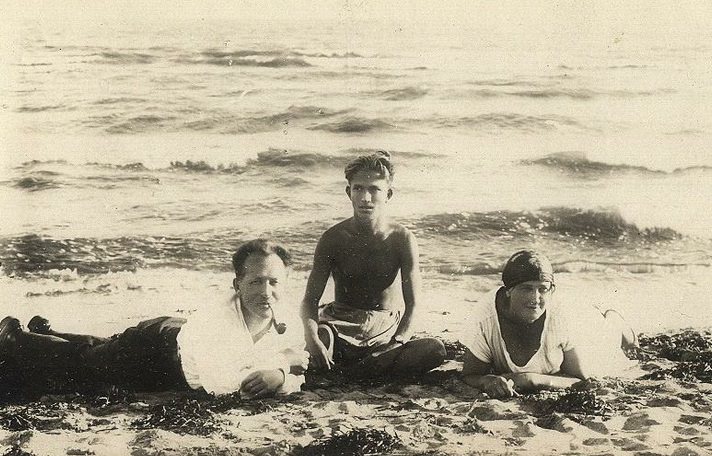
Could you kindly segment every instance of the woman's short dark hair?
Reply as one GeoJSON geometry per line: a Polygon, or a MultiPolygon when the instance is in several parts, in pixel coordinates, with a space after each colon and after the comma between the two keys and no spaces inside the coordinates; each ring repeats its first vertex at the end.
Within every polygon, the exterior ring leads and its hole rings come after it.
{"type": "Polygon", "coordinates": [[[522,250],[513,254],[509,259],[505,265],[502,274],[502,280],[506,288],[510,289],[521,283],[529,281],[547,281],[554,285],[554,270],[548,258],[541,253],[531,250],[522,250]]]}
{"type": "Polygon", "coordinates": [[[232,257],[232,264],[237,278],[241,278],[244,274],[244,265],[248,257],[252,254],[267,256],[271,254],[276,254],[282,261],[287,268],[292,264],[292,256],[286,248],[279,244],[269,239],[259,238],[244,243],[240,245],[232,257]]]}

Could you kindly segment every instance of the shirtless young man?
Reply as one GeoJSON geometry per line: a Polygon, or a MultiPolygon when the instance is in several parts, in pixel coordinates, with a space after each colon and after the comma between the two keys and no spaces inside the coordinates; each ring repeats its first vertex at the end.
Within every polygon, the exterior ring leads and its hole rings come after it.
{"type": "Polygon", "coordinates": [[[386,213],[387,205],[393,195],[392,183],[393,169],[388,153],[379,152],[371,155],[359,157],[346,166],[345,173],[348,183],[346,190],[353,207],[353,217],[336,224],[323,234],[317,245],[302,307],[307,345],[315,367],[328,370],[337,363],[355,375],[416,374],[425,372],[442,364],[446,350],[441,342],[432,338],[411,340],[413,315],[420,299],[421,283],[417,243],[413,234],[403,226],[389,220],[386,213]],[[335,301],[320,309],[319,304],[330,275],[335,281],[335,301]],[[404,307],[397,298],[397,276],[400,271],[404,307]]]}

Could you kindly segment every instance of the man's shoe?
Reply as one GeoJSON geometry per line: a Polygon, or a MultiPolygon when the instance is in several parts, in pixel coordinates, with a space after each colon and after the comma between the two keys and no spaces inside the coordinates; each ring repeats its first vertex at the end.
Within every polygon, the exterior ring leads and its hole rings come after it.
{"type": "Polygon", "coordinates": [[[50,324],[48,320],[38,315],[36,315],[29,321],[27,327],[29,331],[34,333],[41,334],[46,334],[44,335],[50,334],[51,329],[50,324]]]}
{"type": "Polygon", "coordinates": [[[17,340],[17,335],[21,333],[22,329],[19,320],[13,317],[7,316],[0,323],[0,353],[4,353],[11,352],[13,347],[17,340]]]}

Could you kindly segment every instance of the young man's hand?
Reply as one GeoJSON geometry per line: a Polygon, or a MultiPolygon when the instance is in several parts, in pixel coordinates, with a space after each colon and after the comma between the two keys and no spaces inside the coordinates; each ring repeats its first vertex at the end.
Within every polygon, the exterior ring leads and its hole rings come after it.
{"type": "Polygon", "coordinates": [[[309,352],[302,350],[294,350],[289,348],[282,351],[282,353],[286,358],[290,366],[290,373],[296,375],[301,375],[307,370],[309,362],[310,356],[309,352]]]}
{"type": "Polygon", "coordinates": [[[307,343],[307,349],[311,356],[311,361],[316,368],[330,370],[334,363],[332,358],[329,354],[328,350],[318,337],[309,337],[307,343]]]}
{"type": "Polygon", "coordinates": [[[240,388],[241,396],[246,399],[252,399],[261,398],[273,395],[285,381],[285,373],[279,369],[261,370],[250,373],[243,381],[240,388]]]}

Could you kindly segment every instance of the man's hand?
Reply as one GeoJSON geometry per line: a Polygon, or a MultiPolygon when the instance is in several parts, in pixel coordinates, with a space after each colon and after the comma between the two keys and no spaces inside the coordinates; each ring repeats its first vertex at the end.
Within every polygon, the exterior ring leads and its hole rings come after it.
{"type": "Polygon", "coordinates": [[[489,396],[492,398],[504,398],[508,397],[519,396],[519,393],[514,389],[515,385],[514,380],[505,378],[504,376],[494,375],[487,375],[482,378],[481,389],[489,396]]]}
{"type": "Polygon", "coordinates": [[[296,375],[301,375],[307,370],[309,362],[310,357],[309,352],[302,350],[297,351],[289,348],[282,351],[290,366],[290,373],[296,375]]]}
{"type": "Polygon", "coordinates": [[[253,399],[265,397],[273,395],[285,381],[285,373],[278,369],[272,370],[261,370],[250,373],[243,381],[240,388],[241,396],[246,399],[253,399]]]}
{"type": "Polygon", "coordinates": [[[329,354],[328,350],[326,347],[318,337],[309,337],[307,341],[307,349],[311,356],[311,360],[315,368],[330,370],[334,363],[333,358],[329,354]]]}

